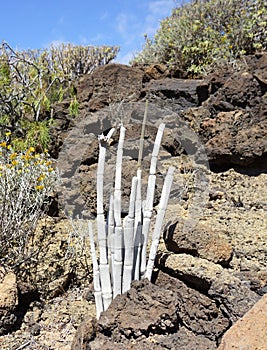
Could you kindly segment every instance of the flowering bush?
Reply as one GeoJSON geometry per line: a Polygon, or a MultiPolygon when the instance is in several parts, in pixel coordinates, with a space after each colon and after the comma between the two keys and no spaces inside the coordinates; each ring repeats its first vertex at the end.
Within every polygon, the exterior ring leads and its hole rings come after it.
{"type": "MultiPolygon", "coordinates": [[[[15,152],[11,145],[8,144],[8,140],[0,142],[0,262],[12,267],[17,267],[25,260],[30,258],[35,254],[34,249],[30,250],[28,243],[33,236],[38,221],[44,212],[44,208],[48,201],[48,196],[54,188],[58,177],[57,172],[52,165],[52,161],[46,153],[41,154],[35,153],[35,149],[31,146],[26,152],[15,152]]],[[[7,138],[10,136],[7,132],[7,138]]]]}
{"type": "Polygon", "coordinates": [[[231,61],[245,54],[251,54],[258,50],[267,50],[267,10],[265,0],[194,0],[177,8],[173,9],[172,15],[161,22],[160,27],[153,40],[146,38],[144,49],[136,57],[133,62],[146,64],[162,62],[170,66],[174,66],[195,74],[203,73],[208,66],[219,60],[231,61]]]}

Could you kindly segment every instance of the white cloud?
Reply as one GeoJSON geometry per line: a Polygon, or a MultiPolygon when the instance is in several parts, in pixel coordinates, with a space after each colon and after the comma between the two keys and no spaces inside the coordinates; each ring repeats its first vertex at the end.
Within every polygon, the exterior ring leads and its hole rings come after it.
{"type": "Polygon", "coordinates": [[[175,6],[175,1],[173,0],[155,0],[157,1],[152,1],[148,3],[148,8],[150,13],[158,16],[163,17],[168,16],[171,12],[171,11],[175,6]]]}
{"type": "Polygon", "coordinates": [[[102,15],[101,13],[100,20],[101,21],[102,21],[106,20],[109,16],[107,11],[105,11],[102,15]]]}
{"type": "Polygon", "coordinates": [[[168,16],[172,14],[172,9],[176,7],[178,2],[177,0],[148,0],[139,4],[135,10],[131,12],[125,11],[120,12],[115,19],[115,29],[118,34],[118,39],[121,44],[121,48],[123,52],[120,53],[115,61],[128,64],[130,60],[132,60],[135,54],[141,50],[144,43],[144,34],[146,34],[152,39],[160,25],[160,21],[168,16]]]}
{"type": "Polygon", "coordinates": [[[96,35],[92,37],[88,38],[86,38],[86,44],[90,44],[89,43],[94,45],[99,44],[99,42],[103,40],[104,36],[104,35],[100,33],[96,33],[96,35]]]}
{"type": "Polygon", "coordinates": [[[59,47],[65,43],[67,43],[63,40],[59,39],[60,40],[54,40],[50,42],[43,46],[46,48],[49,47],[59,47]]]}
{"type": "Polygon", "coordinates": [[[171,14],[172,10],[175,6],[175,1],[173,0],[159,0],[155,1],[150,1],[148,4],[148,13],[145,20],[145,33],[149,36],[153,36],[158,29],[159,29],[160,21],[171,14]]]}
{"type": "Polygon", "coordinates": [[[114,62],[128,65],[129,63],[134,57],[134,55],[132,51],[129,51],[122,55],[119,53],[117,57],[115,58],[114,62]]]}
{"type": "Polygon", "coordinates": [[[116,28],[119,33],[123,35],[127,32],[128,28],[128,15],[125,13],[121,13],[117,16],[116,21],[116,28]]]}
{"type": "Polygon", "coordinates": [[[133,43],[137,40],[139,39],[139,34],[142,30],[142,26],[140,21],[138,17],[132,14],[126,13],[120,13],[117,17],[115,22],[116,30],[119,34],[124,43],[125,46],[131,45],[133,43]]]}
{"type": "Polygon", "coordinates": [[[121,13],[117,16],[116,21],[116,29],[122,36],[126,37],[139,27],[140,25],[138,18],[135,15],[127,13],[121,13]]]}

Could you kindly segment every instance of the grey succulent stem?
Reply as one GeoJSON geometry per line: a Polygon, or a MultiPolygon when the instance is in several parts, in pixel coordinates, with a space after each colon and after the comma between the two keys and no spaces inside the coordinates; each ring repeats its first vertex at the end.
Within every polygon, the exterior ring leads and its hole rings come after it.
{"type": "Polygon", "coordinates": [[[108,262],[107,241],[107,235],[104,215],[103,198],[104,176],[104,172],[106,151],[109,141],[115,129],[114,128],[109,131],[108,135],[104,136],[103,134],[98,137],[99,143],[99,155],[97,173],[97,224],[98,238],[100,258],[99,271],[100,269],[100,280],[101,284],[104,309],[107,309],[112,300],[112,291],[110,274],[108,262]]]}
{"type": "Polygon", "coordinates": [[[124,261],[123,278],[123,282],[122,291],[123,293],[130,289],[130,287],[132,280],[133,263],[134,255],[134,225],[135,217],[134,219],[135,211],[135,206],[137,186],[137,181],[138,183],[137,177],[133,177],[132,180],[131,190],[128,215],[125,217],[123,227],[124,225],[124,240],[125,252],[124,261]]]}
{"type": "Polygon", "coordinates": [[[100,314],[104,309],[103,304],[102,293],[100,281],[100,275],[98,263],[96,255],[96,252],[94,238],[92,223],[90,220],[88,223],[88,228],[91,254],[93,266],[93,274],[94,288],[94,292],[96,307],[96,313],[97,319],[99,318],[100,314]]]}
{"type": "Polygon", "coordinates": [[[146,101],[144,115],[142,125],[140,141],[139,151],[138,158],[138,163],[137,165],[138,169],[141,169],[141,165],[143,156],[144,138],[145,134],[145,128],[147,120],[148,108],[148,101],[146,101]]]}
{"type": "Polygon", "coordinates": [[[173,180],[173,176],[175,168],[174,167],[170,167],[165,178],[161,196],[160,201],[158,208],[158,210],[154,231],[152,237],[152,242],[146,270],[145,275],[144,277],[149,279],[150,280],[151,280],[152,272],[154,267],[154,263],[159,243],[161,231],[161,229],[163,222],[165,214],[173,180]]]}
{"type": "Polygon", "coordinates": [[[122,125],[121,124],[120,131],[120,135],[117,152],[116,169],[115,179],[114,200],[114,213],[115,225],[117,226],[121,226],[121,187],[122,167],[123,147],[126,128],[122,125]]]}
{"type": "Polygon", "coordinates": [[[147,247],[148,237],[153,209],[154,195],[155,191],[156,179],[156,170],[158,157],[161,143],[165,127],[165,124],[161,123],[158,129],[153,149],[151,158],[150,169],[148,180],[147,191],[145,203],[144,208],[144,215],[142,235],[143,235],[143,243],[141,261],[141,276],[143,279],[146,269],[146,258],[147,254],[146,253],[147,247]]]}
{"type": "Polygon", "coordinates": [[[120,135],[117,152],[116,169],[115,179],[114,200],[114,218],[115,224],[114,261],[114,269],[113,274],[114,272],[113,291],[113,298],[115,298],[117,294],[121,294],[122,288],[122,283],[123,261],[123,229],[121,219],[121,186],[122,164],[123,150],[123,146],[125,135],[125,127],[121,124],[120,131],[120,135]]]}
{"type": "Polygon", "coordinates": [[[157,162],[165,125],[160,123],[155,141],[151,158],[147,189],[146,199],[142,201],[142,169],[141,165],[143,154],[145,128],[147,117],[148,103],[146,102],[141,134],[138,161],[137,174],[132,179],[128,215],[122,220],[121,213],[122,187],[121,189],[122,171],[123,147],[126,128],[121,124],[117,153],[114,190],[110,195],[110,199],[107,219],[105,222],[103,201],[104,195],[104,179],[106,150],[113,132],[114,128],[105,136],[99,135],[99,155],[97,171],[97,225],[99,252],[99,263],[97,259],[93,233],[92,223],[90,222],[88,227],[93,265],[95,299],[98,319],[103,310],[107,309],[111,302],[116,296],[129,290],[132,281],[142,278],[151,279],[155,259],[159,243],[161,231],[173,180],[174,167],[170,167],[165,178],[157,214],[148,261],[146,252],[153,208],[156,180],[157,162]]]}
{"type": "Polygon", "coordinates": [[[133,279],[135,280],[139,280],[140,276],[140,267],[141,255],[142,233],[142,199],[141,195],[142,183],[142,177],[141,179],[142,170],[138,168],[137,173],[137,187],[136,191],[135,210],[135,214],[134,229],[135,233],[134,240],[134,260],[133,265],[134,263],[133,275],[133,279]]]}
{"type": "Polygon", "coordinates": [[[114,277],[114,273],[113,275],[114,269],[114,259],[115,249],[114,245],[115,239],[115,233],[114,212],[114,197],[112,192],[110,195],[109,208],[106,226],[107,228],[107,236],[108,234],[107,240],[108,248],[107,246],[108,252],[108,262],[110,269],[111,278],[111,282],[113,285],[114,277]]]}

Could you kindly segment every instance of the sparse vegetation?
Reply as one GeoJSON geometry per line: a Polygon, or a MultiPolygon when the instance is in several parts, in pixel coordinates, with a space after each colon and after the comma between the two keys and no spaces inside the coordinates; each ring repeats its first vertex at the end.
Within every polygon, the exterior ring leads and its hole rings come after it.
{"type": "Polygon", "coordinates": [[[189,3],[173,9],[172,15],[161,22],[160,27],[153,39],[146,37],[146,41],[143,49],[135,58],[132,62],[145,64],[158,63],[164,63],[171,67],[175,67],[186,71],[194,75],[204,73],[205,69],[219,60],[230,62],[243,55],[252,54],[259,50],[266,50],[267,46],[267,10],[265,0],[194,0],[189,3]]]}
{"type": "Polygon", "coordinates": [[[54,123],[53,114],[53,105],[66,97],[69,101],[69,114],[74,117],[78,115],[79,107],[73,81],[83,74],[89,74],[98,66],[106,64],[114,58],[118,51],[118,47],[103,47],[77,46],[70,44],[63,44],[59,46],[53,46],[45,50],[37,50],[17,51],[4,41],[0,46],[0,233],[0,263],[15,269],[36,253],[36,248],[31,247],[30,241],[34,234],[38,221],[42,216],[49,197],[52,193],[58,178],[57,170],[54,168],[46,150],[50,141],[50,127],[54,123]]]}
{"type": "Polygon", "coordinates": [[[70,98],[70,105],[69,109],[70,115],[75,116],[78,114],[78,103],[73,85],[74,80],[81,75],[90,73],[97,67],[108,63],[118,54],[119,47],[104,47],[78,46],[70,44],[63,44],[59,46],[52,46],[48,49],[44,50],[34,50],[20,51],[14,50],[8,43],[3,42],[0,47],[0,120],[1,136],[3,137],[6,132],[12,131],[12,138],[16,138],[16,145],[25,149],[29,146],[36,146],[38,143],[44,150],[47,146],[49,141],[49,127],[52,118],[53,104],[62,101],[64,97],[70,98]]]}
{"type": "Polygon", "coordinates": [[[42,216],[44,212],[44,206],[47,204],[49,195],[54,189],[58,177],[57,172],[52,165],[52,161],[47,154],[43,153],[42,154],[36,153],[32,146],[24,152],[16,152],[9,143],[10,133],[6,134],[5,140],[0,142],[0,246],[0,263],[15,269],[24,261],[34,256],[37,247],[30,249],[29,242],[33,236],[38,221],[42,216]]]}

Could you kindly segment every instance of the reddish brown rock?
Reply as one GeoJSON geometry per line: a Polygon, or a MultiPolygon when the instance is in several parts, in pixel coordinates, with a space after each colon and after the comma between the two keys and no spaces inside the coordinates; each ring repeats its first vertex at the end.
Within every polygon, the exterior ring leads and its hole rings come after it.
{"type": "MultiPolygon", "coordinates": [[[[167,286],[155,285],[146,280],[133,282],[132,287],[128,292],[115,298],[108,309],[102,313],[96,326],[93,320],[85,321],[83,325],[78,330],[72,345],[72,350],[84,349],[99,350],[112,350],[148,349],[152,350],[169,349],[193,350],[197,349],[202,350],[216,350],[215,342],[206,337],[205,331],[211,335],[211,328],[207,327],[203,332],[195,332],[182,324],[180,317],[183,311],[178,315],[178,296],[176,292],[165,288],[167,286]]],[[[227,319],[225,324],[223,315],[219,315],[218,320],[214,320],[215,334],[221,321],[222,327],[227,326],[227,319]]],[[[215,310],[215,314],[216,305],[208,305],[215,310]]],[[[190,319],[186,316],[185,320],[186,322],[190,319]]]]}
{"type": "Polygon", "coordinates": [[[18,291],[16,278],[15,274],[11,272],[7,272],[2,268],[0,268],[0,335],[12,329],[17,320],[17,317],[15,313],[18,303],[18,291]]]}
{"type": "Polygon", "coordinates": [[[154,64],[152,65],[151,65],[145,69],[146,74],[151,78],[156,80],[165,77],[169,75],[169,73],[168,68],[163,64],[154,64]]]}
{"type": "Polygon", "coordinates": [[[222,312],[216,302],[204,294],[192,288],[190,288],[180,280],[160,271],[159,270],[155,283],[163,288],[167,290],[171,290],[176,294],[177,302],[177,312],[182,324],[190,331],[194,334],[201,336],[216,342],[229,327],[230,323],[228,318],[222,312]]]}
{"type": "Polygon", "coordinates": [[[161,99],[162,104],[164,100],[168,100],[167,104],[170,105],[170,99],[172,102],[173,106],[177,112],[184,109],[199,105],[208,98],[208,85],[202,80],[184,79],[168,78],[164,78],[166,79],[152,80],[146,83],[142,93],[149,97],[152,96],[157,96],[158,100],[161,99]]]}
{"type": "Polygon", "coordinates": [[[73,340],[71,347],[72,350],[84,350],[88,349],[87,344],[95,338],[96,334],[97,326],[97,322],[95,318],[90,317],[82,322],[78,328],[73,340]]]}
{"type": "Polygon", "coordinates": [[[77,94],[78,102],[88,107],[92,111],[98,110],[112,103],[124,101],[136,101],[139,97],[146,75],[142,70],[125,65],[119,64],[109,64],[95,69],[92,75],[85,75],[77,82],[77,94]]]}
{"type": "Polygon", "coordinates": [[[172,276],[178,278],[190,286],[207,295],[218,303],[221,309],[231,322],[235,322],[241,317],[259,300],[259,296],[253,292],[239,279],[230,274],[228,271],[221,266],[213,263],[207,260],[195,257],[185,254],[176,254],[158,254],[158,260],[156,264],[158,267],[172,276]]]}
{"type": "Polygon", "coordinates": [[[225,112],[221,112],[211,121],[204,121],[202,126],[206,133],[209,133],[209,138],[206,143],[206,148],[209,159],[213,162],[218,163],[230,163],[242,165],[252,163],[257,157],[261,157],[265,155],[267,151],[267,123],[265,119],[259,122],[251,123],[250,113],[240,110],[234,110],[236,111],[225,112]]]}
{"type": "Polygon", "coordinates": [[[205,224],[199,223],[191,230],[184,230],[184,222],[181,220],[174,220],[165,233],[165,243],[168,250],[177,253],[188,253],[201,258],[206,259],[224,266],[228,265],[233,255],[233,247],[228,243],[227,238],[224,232],[219,232],[214,230],[205,224]]]}
{"type": "Polygon", "coordinates": [[[246,65],[241,66],[240,71],[234,72],[229,69],[223,72],[212,74],[208,77],[206,82],[209,86],[209,98],[203,101],[202,106],[185,110],[183,114],[184,118],[189,121],[194,120],[194,129],[200,136],[202,141],[205,145],[208,157],[213,166],[227,168],[238,165],[245,166],[252,164],[256,160],[266,156],[267,150],[267,143],[266,141],[267,129],[266,117],[267,113],[267,102],[266,93],[267,89],[266,78],[267,54],[263,53],[250,57],[246,57],[246,65]],[[197,113],[196,110],[205,113],[197,113]]]}
{"type": "Polygon", "coordinates": [[[218,349],[219,350],[239,350],[241,349],[262,350],[267,348],[267,295],[265,295],[240,319],[226,332],[218,349]]]}

